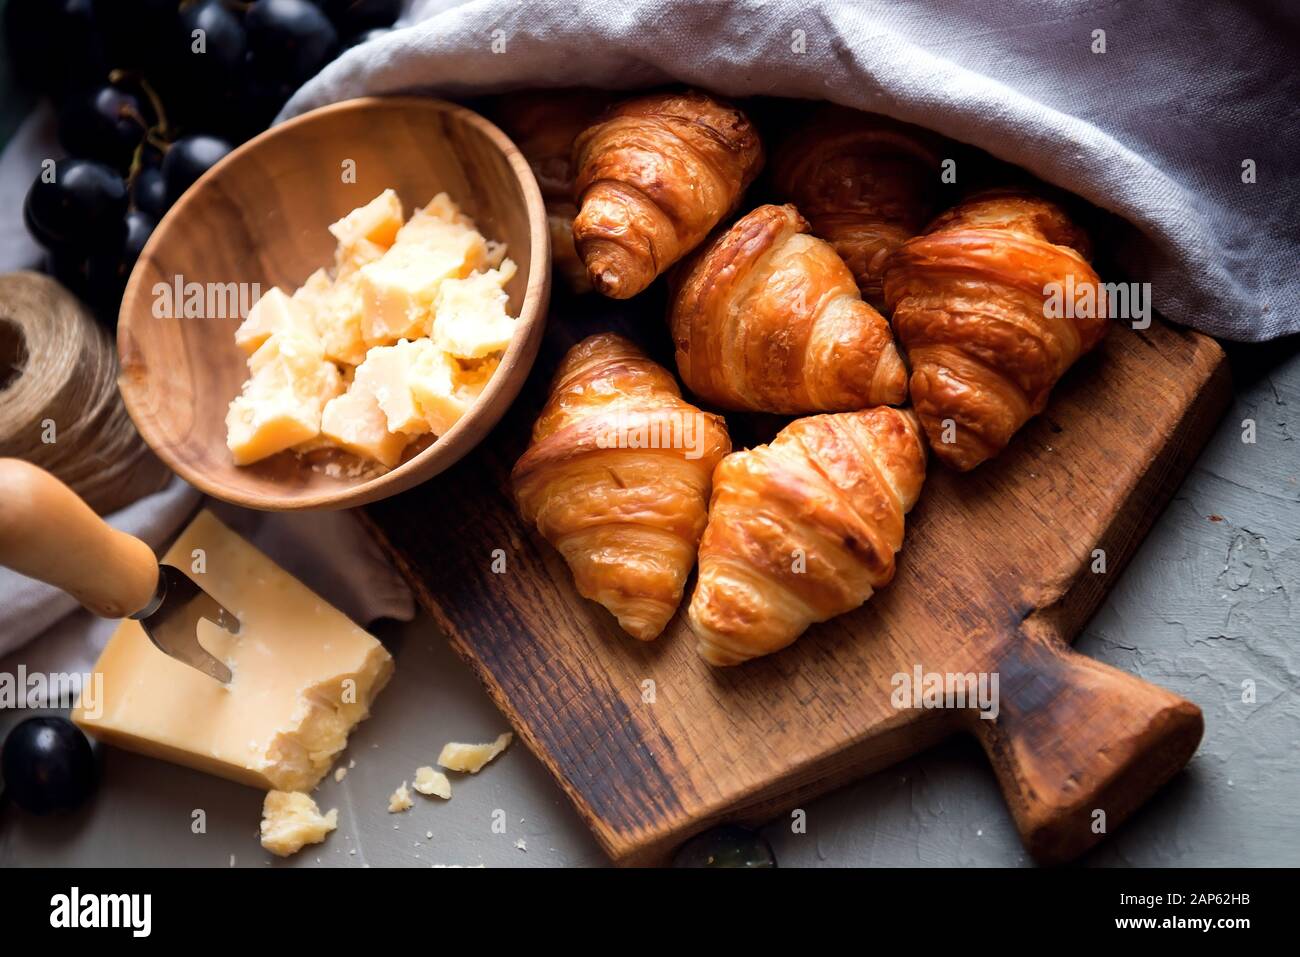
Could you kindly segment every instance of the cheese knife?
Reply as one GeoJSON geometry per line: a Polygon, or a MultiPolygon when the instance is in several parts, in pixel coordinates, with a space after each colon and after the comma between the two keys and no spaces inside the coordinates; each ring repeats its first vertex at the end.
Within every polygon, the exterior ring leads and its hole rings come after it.
{"type": "Polygon", "coordinates": [[[50,473],[22,460],[0,458],[0,564],[21,574],[50,584],[72,595],[91,612],[104,618],[131,618],[139,621],[153,644],[164,653],[226,684],[232,679],[229,668],[200,645],[197,630],[199,619],[207,619],[236,636],[240,631],[240,620],[179,569],[159,562],[150,547],[141,540],[108,525],[74,491],[50,473]]]}

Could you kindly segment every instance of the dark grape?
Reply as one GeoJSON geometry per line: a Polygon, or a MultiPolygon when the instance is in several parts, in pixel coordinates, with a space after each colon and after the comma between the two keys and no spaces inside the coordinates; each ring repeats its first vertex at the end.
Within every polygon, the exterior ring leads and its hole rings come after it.
{"type": "Polygon", "coordinates": [[[325,0],[323,7],[342,34],[356,34],[378,27],[390,27],[401,13],[402,0],[325,0]]]}
{"type": "Polygon", "coordinates": [[[182,9],[179,19],[187,61],[192,65],[192,76],[212,81],[228,81],[242,67],[247,47],[247,37],[240,19],[219,0],[202,0],[182,9]],[[197,29],[204,32],[203,52],[194,52],[194,33],[197,29]]]}
{"type": "Polygon", "coordinates": [[[175,32],[179,0],[100,0],[100,16],[112,65],[118,68],[145,69],[157,61],[175,32]]]}
{"type": "Polygon", "coordinates": [[[83,86],[106,82],[111,65],[102,24],[102,15],[96,0],[8,0],[5,10],[6,49],[13,61],[16,75],[22,85],[41,93],[57,93],[83,86]]]}
{"type": "Polygon", "coordinates": [[[163,160],[161,170],[166,189],[166,201],[169,208],[208,169],[232,150],[231,143],[217,137],[205,135],[185,136],[172,143],[163,160]]]}
{"type": "Polygon", "coordinates": [[[259,58],[250,54],[243,78],[241,98],[245,111],[246,124],[243,133],[248,136],[267,128],[295,90],[297,84],[279,77],[275,68],[265,66],[259,58]]]}
{"type": "Polygon", "coordinates": [[[140,99],[135,94],[107,85],[89,91],[75,94],[66,102],[59,115],[59,140],[70,154],[99,160],[122,169],[127,168],[151,121],[140,99]]]}
{"type": "Polygon", "coordinates": [[[104,243],[120,242],[124,232],[123,219],[129,205],[126,184],[118,172],[106,164],[87,159],[63,159],[55,164],[53,181],[46,182],[43,175],[37,177],[27,196],[24,207],[24,219],[32,235],[48,249],[66,248],[89,249],[104,243]]]}
{"type": "Polygon", "coordinates": [[[109,316],[118,307],[129,276],[140,254],[157,224],[155,218],[141,211],[131,210],[125,217],[125,237],[120,245],[96,250],[87,258],[85,269],[86,289],[84,294],[91,303],[109,316]]]}
{"type": "Polygon", "coordinates": [[[3,745],[2,765],[6,791],[18,805],[32,813],[43,814],[58,810],[70,810],[84,802],[93,791],[97,777],[94,753],[84,734],[72,722],[60,717],[34,717],[21,722],[10,731],[3,745]]]}
{"type": "Polygon", "coordinates": [[[245,21],[251,51],[265,64],[277,65],[279,76],[298,85],[316,73],[334,56],[338,48],[338,34],[327,16],[316,6],[306,0],[257,0],[247,11],[245,21]]]}
{"type": "Polygon", "coordinates": [[[140,170],[132,185],[132,203],[136,209],[156,219],[160,219],[169,207],[166,198],[166,186],[161,170],[153,167],[147,167],[140,170]]]}

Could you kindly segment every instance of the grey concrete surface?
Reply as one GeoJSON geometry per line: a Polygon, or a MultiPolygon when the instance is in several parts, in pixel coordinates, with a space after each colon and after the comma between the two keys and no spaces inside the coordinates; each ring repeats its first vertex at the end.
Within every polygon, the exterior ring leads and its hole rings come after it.
{"type": "MultiPolygon", "coordinates": [[[[1220,866],[1300,864],[1300,513],[1300,341],[1233,351],[1239,395],[1211,442],[1076,646],[1078,650],[1175,690],[1196,702],[1206,714],[1206,738],[1187,769],[1083,862],[1088,865],[1220,866]],[[1244,419],[1256,422],[1256,443],[1242,443],[1244,419]],[[1254,682],[1254,702],[1243,700],[1244,682],[1254,682]]],[[[90,805],[71,817],[38,819],[11,807],[0,813],[0,866],[105,864],[280,867],[477,865],[496,866],[600,865],[605,859],[567,801],[539,763],[518,743],[476,777],[456,777],[450,803],[418,796],[411,812],[387,814],[387,796],[448,740],[488,740],[507,727],[469,670],[450,652],[433,622],[423,617],[379,632],[398,658],[397,676],[347,751],[356,765],[339,784],[328,778],[317,795],[322,807],[340,809],[340,829],[323,844],[282,862],[261,850],[257,838],[261,793],[117,750],[105,753],[103,787],[90,805]],[[207,816],[203,834],[191,829],[196,809],[207,816]],[[495,812],[505,815],[505,833],[492,831],[495,812]]],[[[763,829],[782,866],[1030,865],[982,753],[972,742],[954,741],[807,805],[807,833],[794,834],[784,818],[763,829]]]]}

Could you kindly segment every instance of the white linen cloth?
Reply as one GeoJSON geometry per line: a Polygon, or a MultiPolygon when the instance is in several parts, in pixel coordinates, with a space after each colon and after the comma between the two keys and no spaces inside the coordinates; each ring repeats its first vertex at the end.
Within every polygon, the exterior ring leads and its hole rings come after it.
{"type": "Polygon", "coordinates": [[[909,0],[471,0],[414,0],[400,30],[348,51],[305,85],[286,106],[284,117],[353,96],[419,90],[454,97],[527,87],[581,85],[632,89],[676,80],[735,96],[763,94],[830,100],[926,126],[1009,160],[1123,218],[1134,227],[1115,258],[1132,274],[1124,279],[1151,283],[1154,307],[1166,318],[1227,339],[1262,341],[1300,330],[1300,162],[1300,4],[1286,0],[909,0]],[[1256,182],[1243,183],[1243,162],[1253,160],[1256,182]],[[1104,31],[1105,52],[1094,52],[1097,30],[1104,31]]]}

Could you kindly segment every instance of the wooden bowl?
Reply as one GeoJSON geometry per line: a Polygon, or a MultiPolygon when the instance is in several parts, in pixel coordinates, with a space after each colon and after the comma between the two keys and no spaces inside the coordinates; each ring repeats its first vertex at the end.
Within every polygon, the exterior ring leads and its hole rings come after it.
{"type": "Polygon", "coordinates": [[[127,284],[119,319],[120,388],[128,411],[145,440],[170,467],[203,492],[242,506],[269,510],[345,508],[364,504],[405,490],[445,470],[472,449],[499,420],[524,383],[540,343],[549,295],[550,251],[543,200],[529,166],[512,142],[486,119],[459,106],[425,97],[360,98],[321,108],[278,125],[236,149],[205,174],[167,213],[147,244],[127,284]],[[226,444],[226,408],[247,377],[246,357],[234,344],[238,294],[258,282],[262,293],[277,285],[291,293],[318,267],[333,265],[334,240],[326,226],[391,186],[401,198],[408,213],[444,190],[470,215],[486,238],[505,242],[519,271],[506,289],[520,326],[499,367],[475,404],[450,430],[391,471],[373,477],[350,477],[348,468],[326,468],[285,452],[249,466],[235,466],[226,444]],[[180,308],[202,291],[201,318],[180,308]]]}

